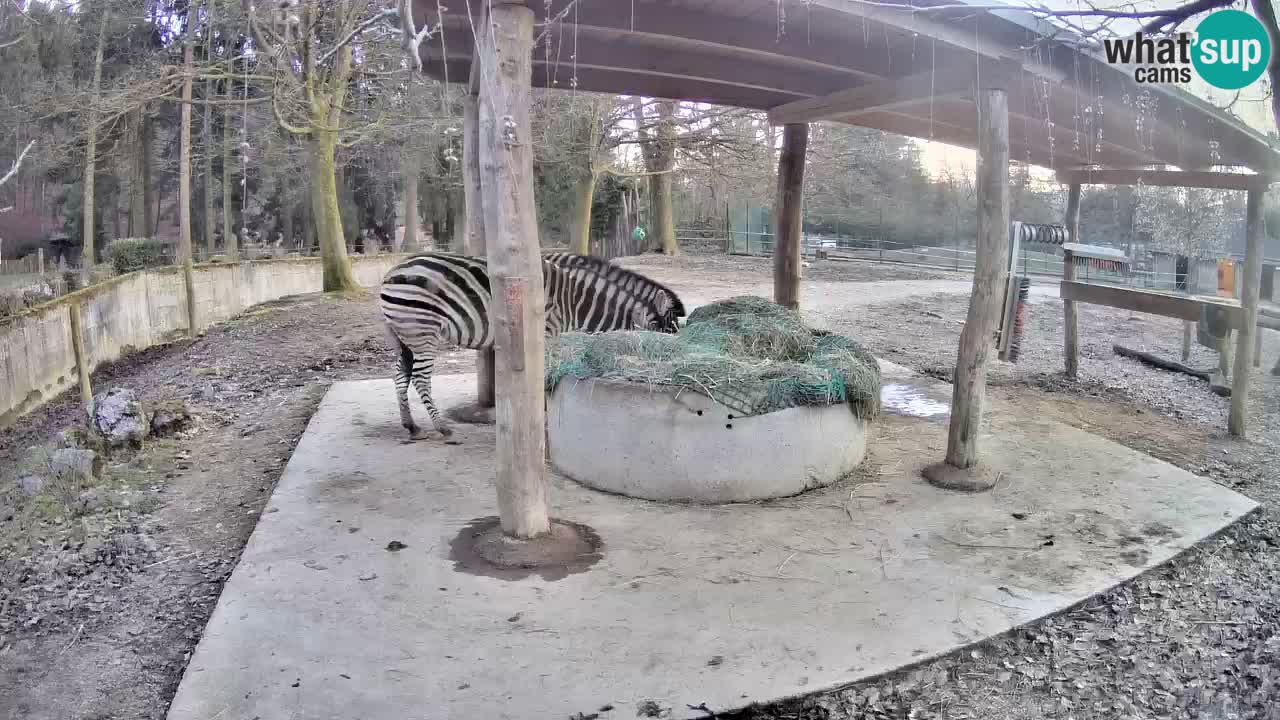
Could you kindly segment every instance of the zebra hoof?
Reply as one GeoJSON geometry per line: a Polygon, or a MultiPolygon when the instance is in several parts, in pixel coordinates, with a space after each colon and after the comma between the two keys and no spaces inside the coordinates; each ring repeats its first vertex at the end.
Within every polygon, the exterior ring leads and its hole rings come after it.
{"type": "Polygon", "coordinates": [[[453,436],[454,432],[451,428],[447,427],[438,427],[437,430],[444,439],[448,440],[453,436]]]}

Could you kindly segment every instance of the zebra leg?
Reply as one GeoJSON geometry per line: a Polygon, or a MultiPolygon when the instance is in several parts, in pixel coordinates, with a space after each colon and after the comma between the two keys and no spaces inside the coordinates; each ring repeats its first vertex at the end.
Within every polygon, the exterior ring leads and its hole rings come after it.
{"type": "Polygon", "coordinates": [[[414,360],[414,355],[409,348],[397,340],[399,347],[399,355],[397,371],[395,377],[395,385],[402,426],[409,432],[411,438],[418,439],[422,437],[421,430],[413,419],[408,399],[408,388],[414,360]]]}
{"type": "Polygon", "coordinates": [[[425,353],[418,352],[416,356],[411,378],[416,389],[431,418],[434,427],[443,437],[448,438],[452,435],[453,431],[442,417],[431,397],[431,378],[434,365],[435,352],[425,353]]]}

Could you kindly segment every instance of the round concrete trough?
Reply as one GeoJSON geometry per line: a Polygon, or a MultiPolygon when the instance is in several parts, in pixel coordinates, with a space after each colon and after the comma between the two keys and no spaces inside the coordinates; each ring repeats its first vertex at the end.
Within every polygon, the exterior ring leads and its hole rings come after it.
{"type": "Polygon", "coordinates": [[[556,469],[579,483],[596,489],[649,500],[706,503],[728,503],[789,496],[833,483],[853,471],[865,458],[867,422],[854,416],[846,405],[798,407],[751,417],[737,417],[732,410],[700,394],[668,387],[599,380],[565,380],[559,383],[548,401],[548,436],[550,460],[556,469]]]}

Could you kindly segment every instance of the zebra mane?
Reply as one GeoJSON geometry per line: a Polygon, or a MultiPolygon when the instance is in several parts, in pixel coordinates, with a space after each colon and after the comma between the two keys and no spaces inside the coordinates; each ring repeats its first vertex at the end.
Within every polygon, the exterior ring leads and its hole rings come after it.
{"type": "Polygon", "coordinates": [[[644,275],[619,266],[601,258],[564,252],[544,254],[544,261],[560,267],[584,269],[610,280],[633,279],[660,291],[670,299],[676,317],[685,317],[687,313],[678,295],[666,286],[644,275]]]}

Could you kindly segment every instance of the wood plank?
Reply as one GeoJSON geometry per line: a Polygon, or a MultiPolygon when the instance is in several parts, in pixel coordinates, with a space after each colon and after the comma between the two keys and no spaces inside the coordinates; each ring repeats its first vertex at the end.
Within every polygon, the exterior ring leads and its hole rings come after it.
{"type": "Polygon", "coordinates": [[[1054,83],[1064,82],[1068,77],[1066,73],[1050,65],[1038,62],[1022,50],[981,36],[943,21],[930,19],[927,14],[912,12],[907,7],[893,8],[871,3],[851,2],[847,0],[811,0],[812,4],[849,16],[859,16],[884,26],[935,40],[944,45],[943,62],[949,62],[957,58],[972,62],[975,55],[988,59],[1000,61],[1010,61],[1054,83]]]}
{"type": "MultiPolygon", "coordinates": [[[[848,42],[847,35],[814,32],[811,36],[788,34],[780,37],[775,23],[755,22],[726,17],[722,14],[664,3],[662,7],[637,7],[635,15],[613,3],[589,2],[581,0],[570,18],[566,18],[564,35],[568,38],[576,34],[579,40],[595,35],[604,36],[621,32],[651,54],[678,57],[685,53],[716,53],[731,58],[785,63],[798,74],[809,70],[841,72],[856,77],[875,79],[892,74],[893,69],[906,67],[911,58],[910,47],[870,54],[848,42]]],[[[446,10],[443,41],[450,58],[461,57],[463,44],[472,34],[466,3],[454,3],[446,10]]],[[[433,23],[436,17],[436,0],[414,0],[416,17],[425,12],[433,23]]],[[[540,23],[545,22],[546,6],[538,1],[532,5],[540,23]]],[[[544,53],[545,44],[535,49],[535,55],[544,53]]],[[[579,53],[579,59],[591,61],[592,57],[579,53]]],[[[439,43],[423,43],[422,52],[430,50],[427,46],[439,43]]],[[[561,63],[568,63],[567,55],[562,52],[561,63]]],[[[553,16],[563,8],[552,7],[553,16]]]]}
{"type": "MultiPolygon", "coordinates": [[[[1079,362],[1079,338],[1078,311],[1074,301],[1064,297],[1063,303],[1064,311],[1064,371],[1066,376],[1073,379],[1078,376],[1079,362]]],[[[1070,240],[1076,243],[1079,239],[1080,215],[1082,188],[1080,184],[1072,184],[1069,188],[1067,206],[1064,220],[1070,240]]],[[[1064,249],[1063,266],[1063,277],[1066,282],[1075,282],[1075,271],[1074,258],[1071,251],[1064,249]]]]}
{"type": "Polygon", "coordinates": [[[1164,187],[1191,187],[1236,190],[1264,190],[1274,181],[1269,176],[1253,174],[1198,171],[1104,168],[1100,169],[1083,169],[1057,170],[1057,181],[1065,183],[1118,185],[1142,185],[1164,187]]]}
{"type": "Polygon", "coordinates": [[[924,101],[953,98],[974,98],[977,66],[967,66],[963,68],[951,68],[935,73],[931,71],[901,78],[878,81],[820,96],[792,102],[769,110],[769,121],[775,125],[815,122],[841,117],[847,122],[860,113],[911,105],[924,101]]]}
{"type": "MultiPolygon", "coordinates": [[[[571,77],[577,77],[577,91],[642,96],[660,99],[681,100],[758,110],[762,110],[808,96],[798,92],[744,87],[735,80],[714,81],[685,79],[622,69],[603,69],[580,65],[575,76],[567,72],[564,65],[546,64],[544,58],[532,69],[532,87],[569,90],[571,77]]],[[[466,76],[471,64],[469,59],[449,55],[448,70],[450,80],[466,76]]],[[[426,63],[424,70],[429,77],[442,81],[443,74],[439,58],[433,58],[426,63]]]]}
{"type": "Polygon", "coordinates": [[[984,408],[986,370],[996,324],[1000,315],[1001,286],[1000,281],[1007,259],[1010,208],[1008,179],[1009,157],[1008,93],[1002,89],[983,89],[979,98],[979,142],[976,185],[978,212],[976,254],[973,289],[966,321],[959,343],[946,457],[946,464],[959,469],[973,468],[978,462],[978,441],[984,408]]]}
{"type": "Polygon", "coordinates": [[[803,200],[803,187],[809,131],[809,125],[801,124],[786,124],[783,131],[783,143],[777,170],[777,196],[776,239],[774,249],[774,287],[775,303],[794,310],[799,310],[801,257],[803,232],[802,214],[803,200]]]}
{"type": "Polygon", "coordinates": [[[545,467],[545,430],[543,330],[545,323],[544,294],[533,185],[533,140],[529,115],[532,90],[530,83],[534,14],[527,7],[494,1],[485,18],[482,32],[479,110],[479,160],[488,264],[493,293],[489,316],[495,336],[497,496],[502,530],[509,536],[528,539],[550,531],[545,467]]]}
{"type": "Polygon", "coordinates": [[[1246,216],[1247,247],[1243,273],[1243,286],[1241,290],[1242,320],[1238,333],[1235,361],[1232,380],[1232,398],[1227,429],[1232,436],[1245,437],[1247,433],[1249,387],[1255,334],[1259,332],[1257,326],[1259,315],[1258,309],[1260,292],[1265,231],[1262,216],[1265,190],[1255,189],[1248,193],[1246,216]]]}
{"type": "Polygon", "coordinates": [[[91,373],[89,360],[84,341],[84,333],[82,317],[82,309],[79,302],[72,302],[67,305],[73,353],[75,358],[78,376],[78,383],[81,394],[82,408],[90,419],[94,414],[94,398],[91,383],[91,373]]]}
{"type": "Polygon", "coordinates": [[[1222,308],[1226,314],[1229,327],[1235,328],[1239,326],[1240,307],[1210,298],[1168,294],[1138,289],[1068,281],[1060,282],[1060,295],[1062,299],[1169,317],[1194,322],[1200,321],[1202,305],[1211,305],[1222,308]]]}
{"type": "MultiPolygon", "coordinates": [[[[629,36],[610,33],[611,37],[580,31],[576,36],[572,33],[549,35],[550,42],[539,47],[533,53],[534,85],[571,89],[573,77],[590,71],[593,79],[614,76],[618,73],[723,85],[803,98],[826,93],[852,85],[864,76],[844,70],[817,67],[800,70],[785,62],[785,58],[733,55],[700,47],[662,52],[629,36]]],[[[448,69],[451,80],[456,80],[453,60],[467,60],[474,56],[474,42],[468,27],[445,30],[460,34],[445,46],[436,43],[422,52],[430,75],[442,77],[441,59],[447,54],[451,62],[448,69]]],[[[583,78],[579,77],[578,89],[585,89],[583,78]]]]}

